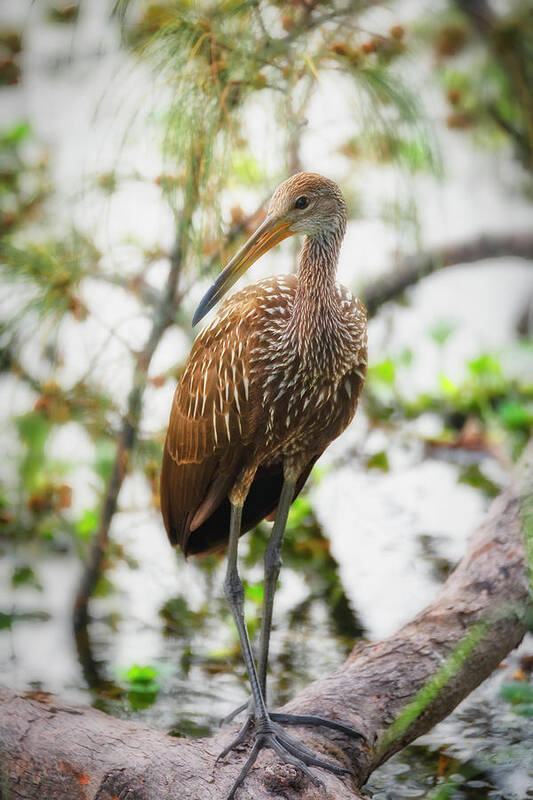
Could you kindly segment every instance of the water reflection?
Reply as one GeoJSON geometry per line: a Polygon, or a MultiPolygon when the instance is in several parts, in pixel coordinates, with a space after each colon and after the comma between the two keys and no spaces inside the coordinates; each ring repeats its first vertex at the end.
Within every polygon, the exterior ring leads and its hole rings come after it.
{"type": "Polygon", "coordinates": [[[405,797],[423,797],[429,800],[523,800],[533,796],[533,752],[531,745],[533,722],[532,717],[522,717],[510,711],[497,689],[520,664],[524,654],[531,651],[532,642],[529,638],[509,660],[507,666],[486,681],[465,700],[453,714],[415,744],[407,748],[373,774],[367,787],[375,800],[398,800],[405,797]]]}
{"type": "MultiPolygon", "coordinates": [[[[69,610],[81,567],[73,554],[43,555],[38,546],[6,553],[0,564],[0,665],[3,681],[14,688],[47,688],[72,701],[89,702],[110,713],[162,728],[177,736],[202,736],[214,732],[221,718],[248,697],[245,672],[222,589],[224,565],[219,559],[186,563],[172,555],[155,512],[146,512],[152,500],[145,484],[136,476],[127,480],[120,505],[133,510],[118,514],[112,536],[140,565],[135,571],[122,562],[108,572],[115,591],[93,602],[94,621],[74,648],[69,610]],[[29,584],[12,592],[11,577],[18,564],[34,563],[43,591],[29,584]]],[[[273,704],[282,704],[308,683],[338,667],[359,637],[386,635],[432,599],[438,586],[463,552],[465,539],[480,519],[501,478],[496,460],[461,450],[427,449],[420,440],[422,417],[414,425],[404,420],[401,436],[384,427],[360,433],[366,422],[361,415],[321,466],[336,465],[310,492],[323,533],[309,504],[302,501],[292,510],[276,604],[269,686],[273,704]]],[[[506,668],[486,682],[442,724],[374,773],[368,788],[379,800],[408,797],[497,799],[533,797],[532,719],[519,716],[499,694],[499,683],[520,664],[516,655],[506,668]]],[[[41,35],[38,20],[30,31],[35,54],[25,67],[25,84],[30,90],[32,124],[38,136],[57,144],[57,179],[69,199],[83,162],[98,163],[100,169],[115,169],[119,147],[109,127],[122,139],[122,126],[117,122],[117,93],[109,90],[110,78],[126,87],[122,55],[116,55],[116,34],[107,23],[107,2],[83,3],[84,31],[73,50],[68,35],[41,35]],[[102,96],[112,109],[96,131],[89,121],[102,96]]],[[[374,322],[371,339],[374,363],[396,349],[417,347],[417,369],[401,373],[411,394],[431,389],[441,371],[453,379],[480,347],[498,347],[513,333],[516,313],[530,285],[529,268],[506,262],[483,272],[483,303],[479,303],[479,267],[432,279],[415,291],[412,305],[374,322]],[[460,323],[454,345],[439,356],[424,331],[451,310],[460,323]]],[[[444,191],[421,191],[422,221],[427,242],[441,242],[443,226],[459,237],[497,228],[512,202],[517,225],[530,222],[530,207],[501,193],[485,155],[459,152],[455,143],[446,141],[451,171],[444,191]]],[[[94,226],[103,249],[135,232],[145,244],[161,245],[173,227],[150,187],[128,184],[109,206],[87,202],[83,208],[84,225],[94,226]]],[[[355,272],[388,264],[394,238],[381,222],[363,218],[349,234],[341,266],[342,280],[352,286],[355,272]]],[[[261,556],[269,530],[265,526],[242,542],[249,625],[254,632],[261,598],[261,556]]],[[[108,288],[89,285],[85,291],[95,308],[106,308],[106,322],[127,323],[133,345],[144,335],[131,309],[108,288]]],[[[125,361],[117,347],[109,347],[99,369],[113,397],[119,399],[130,383],[119,367],[125,361]]],[[[167,418],[171,386],[147,395],[147,429],[158,430],[167,418]]],[[[96,504],[92,470],[78,475],[74,495],[80,511],[96,504]]],[[[70,378],[86,368],[77,355],[86,344],[74,324],[69,332],[81,345],[66,353],[70,378]]],[[[329,143],[323,137],[309,160],[330,170],[329,143]]],[[[184,342],[171,341],[156,371],[164,371],[184,348],[184,342]]],[[[119,91],[128,121],[143,87],[119,91]]],[[[143,149],[138,162],[147,175],[159,174],[159,160],[143,149]]],[[[68,447],[80,457],[80,444],[65,430],[68,447]]],[[[382,186],[374,177],[366,183],[375,191],[382,186]]],[[[129,253],[118,256],[132,269],[129,253]]],[[[447,421],[461,426],[465,416],[447,421]]],[[[533,649],[530,637],[521,652],[533,649]]]]}
{"type": "MultiPolygon", "coordinates": [[[[1,566],[2,646],[0,664],[5,682],[18,688],[48,688],[72,700],[88,702],[109,713],[161,728],[176,736],[206,736],[217,730],[219,720],[247,698],[247,681],[229,611],[223,596],[224,559],[216,557],[189,563],[173,555],[162,536],[157,516],[137,518],[124,512],[116,537],[139,568],[119,564],[108,573],[114,590],[93,602],[94,621],[78,644],[79,663],[77,667],[71,638],[70,601],[79,571],[70,554],[43,557],[32,553],[44,591],[29,586],[10,593],[7,585],[15,557],[7,555],[1,566]]],[[[374,608],[374,596],[352,578],[354,568],[364,584],[365,565],[354,563],[357,536],[365,533],[365,519],[375,514],[377,496],[385,509],[400,490],[405,514],[410,502],[406,484],[426,481],[428,466],[423,449],[399,458],[390,447],[390,473],[373,473],[373,491],[357,492],[358,503],[347,498],[355,518],[334,519],[331,493],[340,481],[338,471],[324,473],[309,495],[330,526],[331,548],[306,497],[295,504],[288,529],[275,615],[269,683],[271,702],[279,706],[309,683],[339,666],[359,638],[375,635],[398,611],[390,593],[374,608]],[[345,549],[347,534],[351,534],[349,556],[345,549]],[[371,620],[371,629],[366,631],[361,619],[371,620]]],[[[520,716],[498,690],[520,668],[528,678],[530,667],[531,637],[503,668],[480,687],[445,722],[375,772],[367,789],[379,800],[413,797],[489,800],[526,797],[533,780],[533,717],[520,716]]],[[[446,515],[436,529],[433,517],[435,500],[430,491],[426,503],[420,503],[419,493],[411,490],[418,503],[401,521],[401,538],[394,543],[395,570],[415,560],[432,596],[464,548],[464,531],[454,515],[446,515]]],[[[242,540],[242,571],[246,589],[246,611],[252,635],[256,630],[262,595],[262,555],[268,535],[266,524],[242,540]]],[[[456,482],[464,467],[462,457],[447,455],[444,469],[452,474],[443,494],[467,516],[468,529],[483,515],[488,499],[478,487],[456,482]]],[[[366,565],[376,587],[386,585],[389,539],[366,565]]],[[[408,567],[400,579],[412,586],[416,576],[408,567]]],[[[352,494],[362,474],[350,467],[352,494]]],[[[364,559],[371,559],[373,549],[365,547],[364,559]]],[[[128,490],[137,493],[134,482],[128,490]]]]}

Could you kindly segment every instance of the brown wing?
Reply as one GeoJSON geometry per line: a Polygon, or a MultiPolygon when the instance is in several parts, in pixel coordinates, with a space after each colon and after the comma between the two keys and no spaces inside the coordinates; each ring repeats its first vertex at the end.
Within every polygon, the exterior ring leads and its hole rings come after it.
{"type": "MultiPolygon", "coordinates": [[[[254,444],[254,437],[261,424],[262,405],[254,395],[248,358],[254,347],[254,332],[257,328],[258,295],[271,296],[275,278],[234,294],[225,304],[211,325],[204,329],[194,344],[175,393],[164,450],[161,479],[161,508],[170,543],[180,546],[185,554],[200,554],[219,549],[226,543],[229,534],[230,504],[227,495],[254,444]]],[[[282,463],[258,468],[244,505],[241,532],[250,530],[277,507],[283,481],[282,463]]],[[[297,483],[296,494],[300,492],[315,461],[315,457],[308,462],[297,483]]],[[[285,294],[274,302],[290,302],[290,294],[286,287],[296,282],[285,276],[285,294]]]]}
{"type": "Polygon", "coordinates": [[[223,309],[210,326],[206,327],[195,341],[174,396],[164,451],[161,479],[161,508],[168,535],[173,544],[179,544],[185,553],[189,551],[189,538],[213,513],[227,493],[239,470],[253,433],[254,417],[249,400],[250,392],[246,342],[250,332],[250,319],[246,315],[246,309],[231,303],[223,309]]]}
{"type": "MultiPolygon", "coordinates": [[[[275,278],[232,295],[214,320],[200,335],[193,346],[175,394],[164,451],[161,480],[161,509],[170,541],[180,546],[185,554],[202,554],[220,548],[227,540],[229,531],[230,505],[227,495],[254,444],[254,439],[261,428],[261,417],[265,412],[260,401],[262,387],[256,399],[248,357],[257,345],[253,340],[257,325],[258,296],[262,293],[262,304],[290,302],[297,281],[292,276],[285,276],[283,292],[273,292],[275,278]]],[[[277,507],[283,481],[282,463],[258,469],[244,505],[241,533],[248,531],[277,507]]],[[[327,445],[345,427],[354,412],[364,375],[359,370],[349,376],[352,402],[349,409],[342,409],[347,416],[318,449],[305,467],[297,483],[295,495],[300,492],[316,460],[327,445]]]]}

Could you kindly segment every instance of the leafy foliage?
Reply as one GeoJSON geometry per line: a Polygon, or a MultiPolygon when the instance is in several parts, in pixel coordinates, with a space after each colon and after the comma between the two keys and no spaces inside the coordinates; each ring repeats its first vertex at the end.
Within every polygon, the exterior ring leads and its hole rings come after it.
{"type": "MultiPolygon", "coordinates": [[[[273,110],[278,128],[293,137],[321,74],[340,74],[349,79],[361,118],[389,161],[416,169],[433,167],[434,151],[418,100],[393,72],[393,64],[406,52],[404,28],[397,24],[387,34],[368,37],[357,23],[372,4],[363,0],[303,5],[232,3],[198,5],[178,0],[141,5],[122,0],[114,8],[122,27],[124,47],[152,69],[154,87],[153,129],[159,133],[166,168],[155,182],[174,213],[181,274],[188,272],[195,278],[218,263],[221,218],[220,201],[231,170],[232,185],[263,191],[274,179],[258,162],[243,122],[257,99],[273,110]],[[286,98],[305,97],[302,106],[286,102],[286,98]]],[[[42,524],[53,538],[52,530],[68,529],[73,539],[85,543],[93,536],[101,516],[93,509],[86,509],[77,520],[69,518],[69,488],[62,488],[65,465],[53,464],[48,457],[48,441],[61,426],[75,420],[83,425],[95,444],[94,475],[104,485],[111,479],[121,452],[115,446],[119,409],[103,385],[93,378],[96,352],[85,376],[71,386],[59,377],[61,349],[68,346],[61,334],[65,319],[81,325],[90,322],[95,310],[86,304],[84,288],[88,280],[122,286],[150,316],[161,298],[145,277],[152,263],[169,255],[160,248],[139,254],[143,262],[137,276],[111,272],[89,234],[75,228],[55,236],[46,201],[53,193],[47,153],[38,150],[30,124],[24,119],[0,135],[0,152],[5,188],[0,200],[5,236],[0,253],[3,282],[12,291],[0,339],[2,369],[15,374],[36,394],[33,409],[17,422],[20,445],[19,492],[10,492],[6,517],[21,519],[20,508],[25,508],[27,534],[32,529],[42,540],[42,524]],[[44,380],[26,365],[22,350],[37,332],[47,331],[42,346],[52,374],[44,380]],[[31,525],[31,515],[39,516],[39,524],[31,525]],[[10,505],[16,496],[19,511],[10,505]],[[64,520],[56,526],[57,513],[64,520]]],[[[136,435],[133,453],[124,460],[126,470],[144,473],[157,505],[161,438],[136,435]]],[[[130,177],[112,169],[95,178],[91,185],[111,198],[130,177]]],[[[136,373],[135,408],[140,409],[149,364],[143,361],[136,373]]],[[[247,233],[245,216],[239,206],[231,210],[237,237],[247,233]]],[[[66,14],[52,6],[55,21],[74,22],[78,5],[66,14]]],[[[171,316],[179,321],[181,312],[178,300],[171,316]]],[[[7,529],[14,536],[19,528],[13,522],[7,529]]],[[[157,385],[163,387],[170,373],[165,374],[157,385]]],[[[131,420],[136,434],[141,420],[131,420]]]]}
{"type": "MultiPolygon", "coordinates": [[[[509,5],[489,36],[477,29],[467,14],[448,9],[406,29],[399,23],[380,33],[368,33],[374,3],[365,0],[193,3],[183,0],[142,3],[132,0],[117,0],[115,12],[122,25],[123,47],[151,69],[154,109],[148,123],[160,142],[165,164],[154,184],[175,217],[175,248],[128,242],[137,271],[124,268],[115,253],[101,253],[87,230],[56,230],[49,201],[56,199],[47,151],[36,141],[30,122],[22,119],[0,134],[0,232],[3,236],[0,258],[5,293],[0,334],[0,380],[13,379],[29,391],[26,409],[11,418],[16,440],[12,461],[13,481],[0,494],[1,537],[11,547],[29,540],[85,556],[110,507],[109,526],[121,502],[115,487],[129,474],[142,479],[156,509],[163,432],[145,428],[143,392],[167,389],[177,370],[171,368],[152,377],[150,360],[171,321],[188,333],[188,300],[194,284],[217,266],[259,220],[261,210],[249,217],[238,203],[227,212],[228,191],[260,200],[281,175],[300,166],[300,137],[309,104],[324,77],[346,85],[346,105],[354,110],[353,125],[337,155],[349,174],[364,160],[411,175],[442,175],[442,165],[416,89],[404,81],[402,69],[412,54],[429,45],[435,56],[439,85],[449,104],[448,127],[471,131],[484,146],[496,147],[511,142],[519,162],[531,171],[531,4],[509,5]],[[142,319],[157,323],[140,351],[127,341],[124,350],[133,376],[129,403],[125,403],[97,376],[100,352],[90,350],[85,376],[70,383],[62,369],[62,351],[69,349],[64,323],[89,329],[96,316],[85,291],[90,282],[121,288],[142,319]],[[81,425],[95,448],[87,470],[101,498],[80,509],[67,474],[75,465],[52,458],[50,444],[55,434],[72,421],[81,425]],[[259,106],[268,113],[288,160],[262,164],[248,121],[259,106]],[[177,289],[166,298],[158,270],[178,273],[177,289]],[[24,355],[31,340],[40,342],[39,365],[24,355]],[[221,231],[230,243],[220,247],[221,231]]],[[[496,444],[515,458],[533,426],[533,388],[526,376],[509,375],[502,353],[485,352],[470,360],[460,382],[443,373],[433,391],[413,397],[403,395],[402,381],[416,365],[412,350],[385,354],[370,365],[364,403],[371,428],[390,428],[432,411],[443,421],[443,435],[426,439],[426,445],[486,450],[496,444]]],[[[285,566],[305,576],[309,594],[288,613],[293,629],[313,626],[313,610],[319,605],[328,610],[327,624],[346,653],[363,629],[341,582],[337,563],[314,516],[308,497],[302,494],[292,506],[284,550],[285,566]]],[[[195,610],[180,593],[165,603],[160,614],[167,634],[180,638],[183,674],[195,664],[193,638],[210,620],[209,602],[195,610]]],[[[400,735],[459,668],[483,631],[476,627],[390,732],[400,735]]],[[[163,684],[160,667],[134,665],[120,673],[121,684],[133,710],[155,704],[163,684]]],[[[263,525],[250,535],[245,584],[249,630],[253,634],[264,586],[257,576],[268,534],[263,525]]],[[[99,192],[110,203],[128,181],[155,181],[109,168],[78,189],[99,192]]],[[[0,70],[0,84],[20,80],[20,36],[0,39],[7,56],[0,70]]],[[[13,588],[39,590],[38,564],[18,557],[10,577],[13,588]]],[[[498,487],[478,464],[458,470],[459,479],[492,497],[498,487]]],[[[416,205],[403,202],[383,204],[381,215],[402,227],[416,223],[416,205]]],[[[439,320],[426,332],[441,356],[456,332],[454,320],[439,320]]],[[[236,636],[231,646],[208,650],[204,668],[214,674],[237,656],[236,636]]],[[[378,449],[362,461],[377,479],[391,468],[386,450],[378,449]]],[[[197,569],[207,596],[220,562],[212,555],[197,569]]],[[[123,547],[108,546],[104,567],[122,560],[135,566],[123,547]]],[[[75,22],[80,5],[66,12],[54,4],[49,7],[55,22],[75,22]]],[[[351,214],[364,212],[365,185],[352,191],[351,214]]],[[[31,616],[16,612],[0,614],[0,627],[7,629],[31,616]]],[[[523,688],[504,690],[517,709],[529,703],[523,688]]],[[[97,586],[101,597],[113,589],[104,575],[97,586]]],[[[120,334],[111,330],[109,340],[116,344],[120,334]]]]}
{"type": "Polygon", "coordinates": [[[99,255],[90,241],[74,232],[72,236],[64,240],[55,240],[37,243],[32,242],[25,245],[16,245],[7,241],[0,251],[4,280],[22,283],[27,289],[28,299],[12,321],[15,322],[30,311],[36,311],[40,317],[52,314],[58,318],[67,311],[72,313],[80,322],[86,317],[86,310],[79,296],[79,288],[82,278],[91,273],[99,255]]]}
{"type": "MultiPolygon", "coordinates": [[[[480,425],[480,432],[476,446],[486,447],[490,438],[505,444],[514,460],[529,437],[533,423],[533,385],[527,372],[521,376],[507,375],[500,354],[484,353],[466,363],[466,377],[458,384],[442,373],[439,379],[439,391],[432,394],[425,392],[414,398],[404,396],[399,387],[399,378],[404,376],[413,365],[410,358],[406,360],[404,351],[369,366],[364,402],[368,413],[377,421],[397,422],[418,417],[428,412],[437,412],[445,424],[441,440],[442,444],[459,443],[460,433],[472,421],[480,425]]],[[[430,332],[438,347],[443,349],[452,329],[438,327],[430,332]]],[[[469,447],[465,439],[462,444],[469,447]]]]}
{"type": "Polygon", "coordinates": [[[477,13],[471,4],[456,3],[464,12],[456,11],[433,15],[426,29],[426,33],[436,52],[441,82],[451,110],[448,119],[448,127],[456,129],[471,129],[485,145],[493,146],[503,142],[511,142],[518,160],[530,173],[533,169],[533,150],[531,134],[531,125],[533,117],[533,61],[531,57],[533,37],[533,5],[529,2],[513,2],[499,7],[497,17],[488,4],[477,13]],[[486,47],[480,48],[480,39],[486,47]]]}

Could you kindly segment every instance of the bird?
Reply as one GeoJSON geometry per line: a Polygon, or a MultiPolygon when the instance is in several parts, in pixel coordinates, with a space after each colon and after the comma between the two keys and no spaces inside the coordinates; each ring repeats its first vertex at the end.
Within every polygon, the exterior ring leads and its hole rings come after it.
{"type": "Polygon", "coordinates": [[[263,222],[234,255],[202,299],[193,318],[194,326],[217,304],[236,281],[261,256],[288,236],[303,235],[296,273],[266,278],[231,295],[197,336],[180,377],[173,400],[163,454],[160,489],[161,510],[169,541],[186,555],[198,556],[227,548],[227,566],[224,588],[236,625],[251,687],[247,718],[235,740],[219,755],[220,759],[249,738],[253,741],[246,761],[225,800],[231,800],[263,748],[273,749],[283,760],[300,768],[315,785],[322,784],[310,767],[318,767],[341,775],[349,770],[324,760],[284,730],[286,725],[323,725],[363,739],[362,734],[341,722],[320,717],[281,714],[267,710],[266,678],[275,589],[280,570],[282,542],[290,505],[302,489],[317,459],[353,419],[365,379],[367,363],[367,326],[365,305],[336,281],[337,263],[347,224],[347,206],[337,183],[319,174],[301,171],[282,182],[273,194],[263,222]],[[257,664],[244,620],[244,592],[238,569],[238,538],[266,518],[275,520],[264,556],[264,599],[257,664]]]}

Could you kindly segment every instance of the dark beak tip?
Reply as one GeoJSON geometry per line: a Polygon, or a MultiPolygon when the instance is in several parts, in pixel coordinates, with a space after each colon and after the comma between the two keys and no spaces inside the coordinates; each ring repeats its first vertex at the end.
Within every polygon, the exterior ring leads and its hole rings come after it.
{"type": "Polygon", "coordinates": [[[209,312],[212,308],[214,304],[212,294],[212,287],[202,299],[199,304],[194,313],[192,320],[192,327],[195,327],[209,312]]]}
{"type": "Polygon", "coordinates": [[[195,312],[192,319],[192,327],[194,327],[200,322],[204,315],[202,312],[200,307],[198,307],[195,312]]]}

